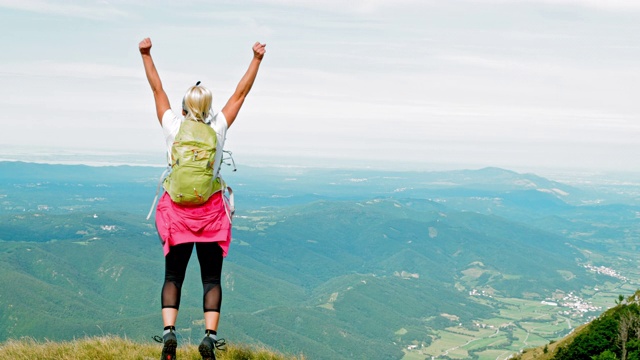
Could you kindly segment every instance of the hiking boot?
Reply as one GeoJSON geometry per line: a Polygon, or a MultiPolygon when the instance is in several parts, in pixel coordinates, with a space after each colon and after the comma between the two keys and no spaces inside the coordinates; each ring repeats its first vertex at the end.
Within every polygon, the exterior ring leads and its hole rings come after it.
{"type": "Polygon", "coordinates": [[[198,349],[202,357],[202,360],[216,360],[215,351],[216,348],[222,350],[224,349],[225,343],[225,339],[215,340],[209,336],[205,336],[201,342],[198,349]]]}
{"type": "Polygon", "coordinates": [[[175,334],[173,330],[171,330],[166,334],[162,338],[164,344],[162,351],[161,360],[175,360],[176,358],[177,339],[175,334]]]}

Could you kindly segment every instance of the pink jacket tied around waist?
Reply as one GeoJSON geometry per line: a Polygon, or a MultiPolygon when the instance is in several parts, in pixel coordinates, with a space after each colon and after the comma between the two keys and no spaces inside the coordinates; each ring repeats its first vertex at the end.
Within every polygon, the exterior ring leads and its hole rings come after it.
{"type": "Polygon", "coordinates": [[[156,212],[156,226],[160,237],[163,241],[164,255],[168,254],[171,246],[193,242],[218,242],[223,251],[223,256],[226,257],[231,240],[231,223],[225,208],[225,202],[222,192],[217,192],[204,204],[197,206],[182,206],[173,202],[167,193],[163,194],[158,204],[156,212]]]}

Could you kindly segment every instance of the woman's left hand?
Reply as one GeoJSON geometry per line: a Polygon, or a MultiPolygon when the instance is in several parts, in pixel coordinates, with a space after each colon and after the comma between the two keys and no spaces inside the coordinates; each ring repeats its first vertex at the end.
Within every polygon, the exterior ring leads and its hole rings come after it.
{"type": "Polygon", "coordinates": [[[144,55],[146,54],[150,54],[150,50],[152,46],[152,44],[150,38],[144,38],[139,44],[139,49],[140,53],[144,55]]]}

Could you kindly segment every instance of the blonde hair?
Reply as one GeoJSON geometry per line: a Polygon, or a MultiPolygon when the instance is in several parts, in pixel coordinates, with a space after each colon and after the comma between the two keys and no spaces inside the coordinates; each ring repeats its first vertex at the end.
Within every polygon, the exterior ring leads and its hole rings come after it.
{"type": "Polygon", "coordinates": [[[188,119],[203,122],[208,118],[212,102],[212,94],[210,90],[203,86],[199,86],[200,82],[198,81],[196,85],[189,88],[186,93],[183,99],[182,106],[183,110],[186,112],[185,119],[188,119]]]}

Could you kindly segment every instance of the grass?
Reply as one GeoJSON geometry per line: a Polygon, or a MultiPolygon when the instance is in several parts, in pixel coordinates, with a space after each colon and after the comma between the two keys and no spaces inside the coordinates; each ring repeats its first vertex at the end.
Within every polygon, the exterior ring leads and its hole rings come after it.
{"type": "MultiPolygon", "coordinates": [[[[555,348],[556,345],[548,345],[551,339],[568,330],[566,319],[557,315],[558,307],[543,305],[537,300],[533,300],[509,298],[492,298],[490,304],[498,302],[501,306],[498,317],[480,320],[478,322],[488,326],[484,328],[479,327],[474,331],[459,327],[453,327],[437,332],[439,337],[435,339],[428,348],[416,353],[437,355],[441,356],[448,350],[447,355],[453,359],[462,359],[468,357],[468,351],[475,351],[480,360],[486,360],[505,359],[519,352],[520,349],[527,349],[522,359],[543,359],[543,348],[546,343],[549,349],[555,348]],[[502,328],[496,333],[499,327],[512,324],[509,329],[502,328]],[[508,336],[508,332],[512,333],[511,342],[508,336]]],[[[408,355],[403,360],[409,360],[414,352],[405,351],[408,355]]],[[[581,320],[571,318],[571,323],[581,320]]],[[[484,298],[478,297],[479,302],[484,298]]]]}
{"type": "MultiPolygon", "coordinates": [[[[152,343],[137,343],[127,339],[123,339],[115,336],[85,338],[72,341],[59,342],[45,341],[37,341],[31,338],[24,338],[17,340],[10,340],[0,344],[0,352],[3,358],[18,360],[49,360],[82,360],[89,359],[112,360],[135,360],[160,359],[161,351],[161,345],[152,343]]],[[[304,360],[304,356],[288,356],[276,353],[270,350],[263,348],[233,345],[227,345],[227,350],[215,352],[218,360],[304,360]]],[[[178,360],[202,360],[196,345],[179,346],[176,356],[178,360]]]]}
{"type": "Polygon", "coordinates": [[[585,324],[580,326],[573,332],[559,341],[547,345],[547,353],[544,352],[544,345],[534,348],[527,349],[518,357],[515,359],[522,360],[547,360],[552,358],[556,349],[560,346],[569,343],[579,334],[582,329],[589,324],[585,324]]]}

